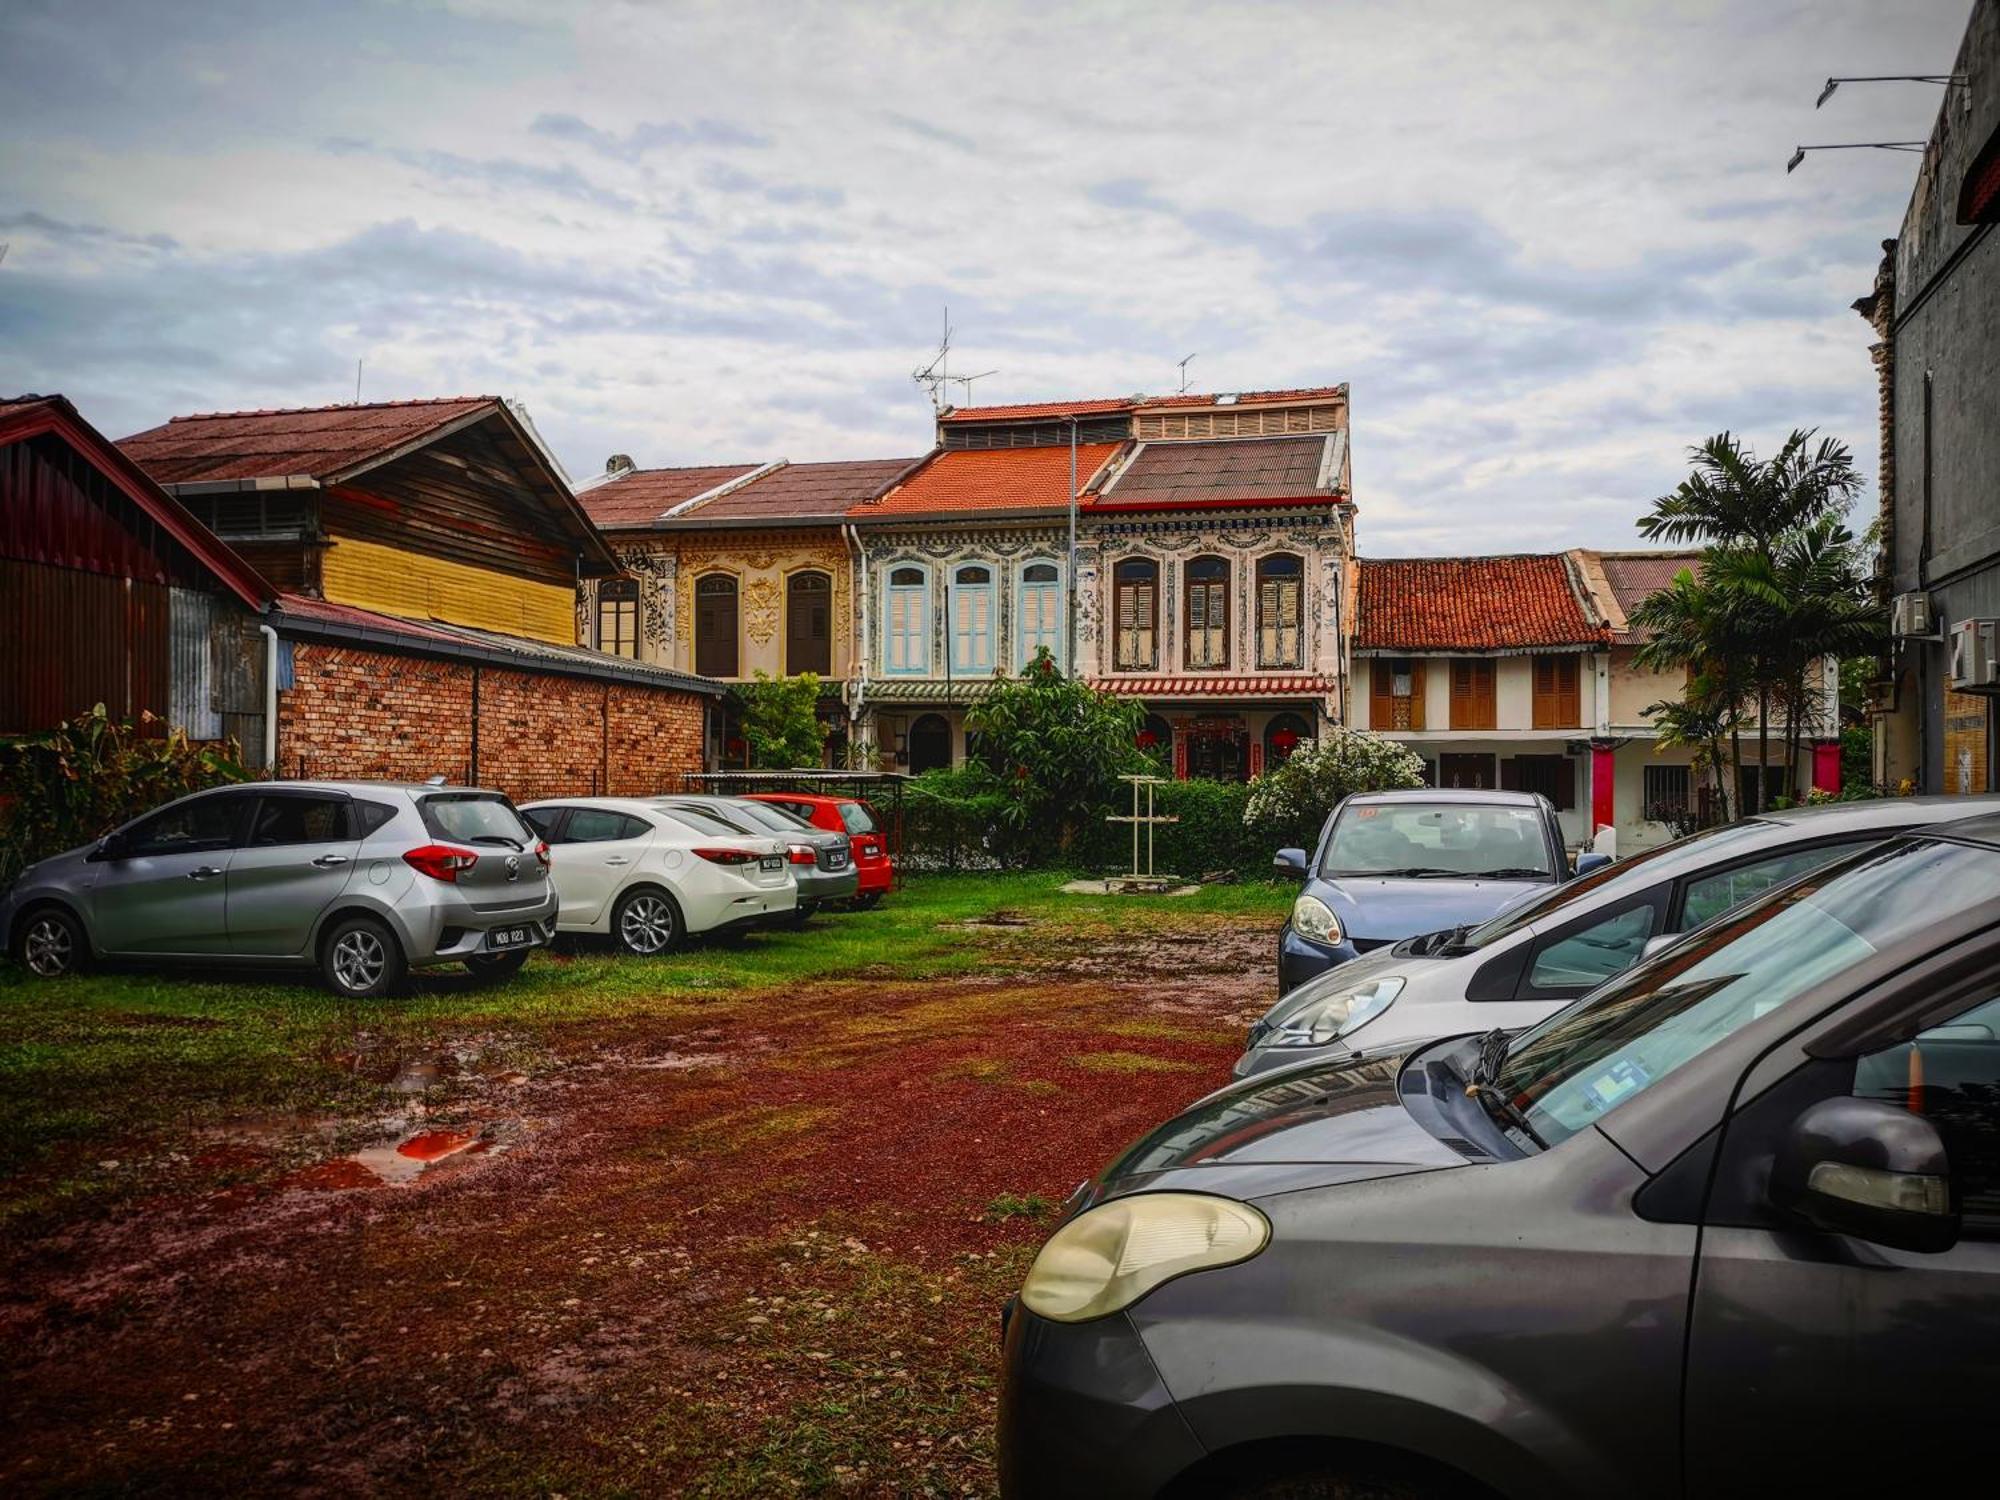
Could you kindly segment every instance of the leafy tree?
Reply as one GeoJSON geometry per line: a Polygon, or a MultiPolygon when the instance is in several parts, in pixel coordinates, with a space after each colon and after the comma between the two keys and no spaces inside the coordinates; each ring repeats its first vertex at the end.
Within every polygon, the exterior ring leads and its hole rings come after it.
{"type": "MultiPolygon", "coordinates": [[[[1844,444],[1795,429],[1773,457],[1761,461],[1726,431],[1692,450],[1693,470],[1674,492],[1659,499],[1638,527],[1648,539],[1703,546],[1698,599],[1686,598],[1661,606],[1660,620],[1682,630],[1673,645],[1657,639],[1646,656],[1654,667],[1689,665],[1709,695],[1732,692],[1756,701],[1759,775],[1755,811],[1764,805],[1770,765],[1770,724],[1775,706],[1787,709],[1787,755],[1796,786],[1800,740],[1812,707],[1814,663],[1824,655],[1862,649],[1880,631],[1879,610],[1867,599],[1861,551],[1843,519],[1862,482],[1844,444]]],[[[1653,629],[1649,599],[1634,616],[1637,622],[1653,629]]]]}
{"type": "Polygon", "coordinates": [[[990,692],[966,712],[967,732],[978,737],[979,754],[966,763],[974,787],[1008,794],[1001,813],[1002,831],[1018,844],[1027,835],[1054,835],[1057,852],[1066,856],[1083,828],[1101,818],[1114,795],[1121,791],[1119,776],[1155,769],[1135,744],[1143,713],[1138,703],[1098,691],[1061,674],[1049,653],[1041,649],[1016,678],[997,677],[990,692]]]}
{"type": "Polygon", "coordinates": [[[821,679],[813,673],[774,678],[759,670],[752,681],[732,688],[738,706],[742,731],[752,769],[814,768],[822,764],[827,729],[816,713],[821,679]]]}
{"type": "Polygon", "coordinates": [[[1423,761],[1417,754],[1384,735],[1337,726],[1325,730],[1317,740],[1300,743],[1281,765],[1253,780],[1243,816],[1245,825],[1272,838],[1277,847],[1314,845],[1327,816],[1343,798],[1355,792],[1417,787],[1423,784],[1423,761]]]}

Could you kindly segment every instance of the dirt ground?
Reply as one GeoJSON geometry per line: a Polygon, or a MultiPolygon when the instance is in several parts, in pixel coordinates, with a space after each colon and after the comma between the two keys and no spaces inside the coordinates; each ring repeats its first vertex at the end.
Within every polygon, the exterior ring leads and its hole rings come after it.
{"type": "Polygon", "coordinates": [[[531,1494],[989,1494],[998,1320],[1058,1202],[1120,1147],[1225,1079],[1243,1030],[1272,993],[1270,922],[1220,916],[1142,935],[1056,933],[1003,918],[977,924],[994,971],[919,982],[818,982],[663,1020],[597,1019],[529,1049],[503,1030],[444,1035],[415,1056],[360,1056],[354,1065],[388,1069],[401,1108],[369,1120],[280,1117],[201,1127],[161,1158],[154,1191],[117,1213],[35,1227],[0,1253],[1,1488],[11,1494],[269,1491],[309,1494],[457,1492],[531,1494]]]}

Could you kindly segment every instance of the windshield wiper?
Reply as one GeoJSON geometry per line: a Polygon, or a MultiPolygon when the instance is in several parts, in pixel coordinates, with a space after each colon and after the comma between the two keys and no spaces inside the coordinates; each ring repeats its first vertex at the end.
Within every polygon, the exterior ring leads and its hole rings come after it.
{"type": "Polygon", "coordinates": [[[498,844],[520,853],[526,847],[517,841],[502,835],[492,834],[481,834],[470,837],[467,841],[474,844],[498,844]]]}
{"type": "Polygon", "coordinates": [[[1460,945],[1470,929],[1469,924],[1462,924],[1456,927],[1421,936],[1413,940],[1410,952],[1422,956],[1430,956],[1448,952],[1460,945]]]}
{"type": "Polygon", "coordinates": [[[1547,1150],[1547,1143],[1534,1128],[1528,1117],[1497,1083],[1498,1072],[1507,1057],[1510,1039],[1504,1030],[1494,1027],[1479,1038],[1479,1057],[1465,1091],[1467,1096],[1477,1101],[1498,1124],[1518,1130],[1539,1149],[1547,1150]]]}
{"type": "Polygon", "coordinates": [[[1513,879],[1546,878],[1549,873],[1546,869],[1533,867],[1506,867],[1497,869],[1472,872],[1467,878],[1509,878],[1513,879]]]}
{"type": "Polygon", "coordinates": [[[1406,867],[1398,868],[1365,870],[1361,869],[1337,870],[1328,872],[1328,878],[1407,878],[1458,877],[1461,872],[1431,867],[1406,867]]]}

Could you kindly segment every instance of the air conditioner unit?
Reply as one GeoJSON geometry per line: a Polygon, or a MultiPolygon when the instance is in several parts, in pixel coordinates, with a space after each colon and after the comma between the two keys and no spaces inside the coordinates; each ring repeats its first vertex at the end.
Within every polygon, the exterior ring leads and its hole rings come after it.
{"type": "Polygon", "coordinates": [[[1996,636],[2000,636],[2000,619],[1968,619],[1955,623],[1950,634],[1950,682],[1953,689],[1963,691],[1990,691],[2000,686],[2000,651],[1996,651],[1996,636]]]}
{"type": "Polygon", "coordinates": [[[1926,593],[1906,593],[1893,597],[1891,613],[1891,634],[1900,639],[1932,637],[1935,631],[1930,596],[1926,593]]]}

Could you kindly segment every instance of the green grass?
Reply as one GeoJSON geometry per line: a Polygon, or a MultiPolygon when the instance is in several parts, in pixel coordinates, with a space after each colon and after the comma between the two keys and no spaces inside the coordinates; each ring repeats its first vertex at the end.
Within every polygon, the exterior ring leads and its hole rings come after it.
{"type": "Polygon", "coordinates": [[[122,1192],[133,1158],[164,1137],[252,1117],[356,1117],[400,1101],[388,1085],[400,1062],[449,1050],[478,1071],[528,1068],[608,1025],[626,1021],[720,1023],[776,994],[795,999],[817,982],[860,979],[903,982],[1023,969],[1049,953],[1115,932],[1138,939],[1234,916],[1281,917],[1292,891],[1269,883],[1215,886],[1183,899],[1065,895],[1060,874],[916,876],[871,912],[827,914],[800,931],[773,931],[646,961],[588,947],[569,958],[536,957],[511,983],[481,989],[454,971],[421,980],[406,997],[359,1005],[333,998],[306,976],[215,977],[195,973],[113,972],[39,983],[12,965],[0,965],[0,1223],[122,1192]],[[977,920],[1002,912],[1027,919],[1027,926],[981,927],[977,920]]]}

